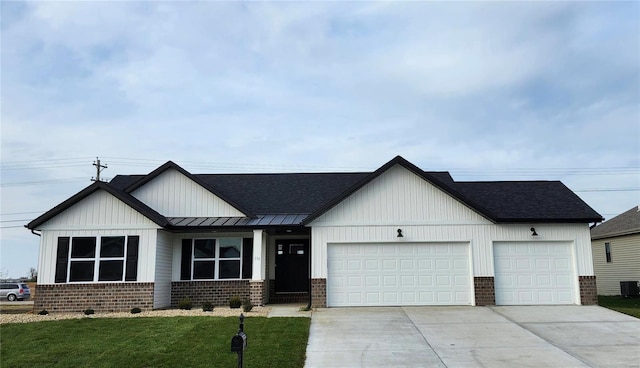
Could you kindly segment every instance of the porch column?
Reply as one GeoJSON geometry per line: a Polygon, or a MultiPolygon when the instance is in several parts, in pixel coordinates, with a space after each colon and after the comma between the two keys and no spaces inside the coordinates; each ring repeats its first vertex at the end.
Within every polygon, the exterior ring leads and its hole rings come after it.
{"type": "Polygon", "coordinates": [[[266,252],[265,235],[263,230],[253,230],[253,249],[252,272],[252,277],[250,281],[250,299],[252,303],[257,306],[262,306],[267,302],[266,297],[266,283],[265,279],[266,273],[266,252]]]}
{"type": "Polygon", "coordinates": [[[263,281],[265,278],[266,249],[266,245],[264,241],[264,231],[261,229],[257,230],[253,230],[253,251],[252,274],[252,281],[263,281]]]}

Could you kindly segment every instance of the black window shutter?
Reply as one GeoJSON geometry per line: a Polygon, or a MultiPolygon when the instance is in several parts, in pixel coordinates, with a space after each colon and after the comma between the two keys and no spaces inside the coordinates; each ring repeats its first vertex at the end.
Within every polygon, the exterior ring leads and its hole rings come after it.
{"type": "Polygon", "coordinates": [[[182,239],[182,252],[181,265],[181,269],[180,280],[191,280],[191,267],[192,259],[191,261],[192,249],[192,239],[182,239]]]}
{"type": "Polygon", "coordinates": [[[242,259],[243,263],[242,276],[243,279],[252,279],[252,270],[253,248],[253,238],[243,238],[243,244],[242,259]]]}
{"type": "Polygon", "coordinates": [[[68,237],[58,237],[57,253],[56,264],[55,279],[55,283],[65,283],[67,280],[67,267],[69,250],[70,238],[68,237]]]}
{"type": "Polygon", "coordinates": [[[125,281],[137,281],[138,250],[139,246],[139,236],[128,236],[127,244],[126,267],[125,281]]]}

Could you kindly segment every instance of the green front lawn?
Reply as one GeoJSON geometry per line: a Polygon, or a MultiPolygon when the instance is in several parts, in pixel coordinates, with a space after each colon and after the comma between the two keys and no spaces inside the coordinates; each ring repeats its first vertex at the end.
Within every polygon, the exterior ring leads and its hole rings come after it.
{"type": "Polygon", "coordinates": [[[636,297],[629,298],[625,298],[620,296],[598,296],[598,304],[603,307],[610,309],[629,315],[640,318],[640,298],[636,297]]]}
{"type": "MultiPolygon", "coordinates": [[[[238,317],[158,317],[154,318],[125,318],[121,319],[95,318],[0,325],[0,366],[4,368],[15,367],[211,367],[237,367],[237,354],[230,352],[230,341],[238,329],[238,317]]],[[[252,317],[244,320],[248,346],[244,356],[244,366],[248,368],[269,367],[303,367],[310,324],[310,318],[274,318],[252,317]]]]}

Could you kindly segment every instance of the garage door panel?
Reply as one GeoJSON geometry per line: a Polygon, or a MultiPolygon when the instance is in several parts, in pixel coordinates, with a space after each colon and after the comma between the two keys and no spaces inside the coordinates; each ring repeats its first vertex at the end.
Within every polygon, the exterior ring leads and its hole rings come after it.
{"type": "Polygon", "coordinates": [[[416,244],[410,243],[401,244],[329,244],[328,249],[328,261],[327,302],[329,306],[382,305],[471,305],[471,283],[469,253],[469,245],[461,243],[416,244]],[[349,264],[360,264],[361,268],[336,266],[343,263],[349,264]],[[336,279],[350,280],[336,283],[336,279]],[[345,251],[346,247],[355,249],[345,251]],[[358,285],[353,279],[361,281],[358,285]]]}
{"type": "Polygon", "coordinates": [[[494,248],[495,285],[496,301],[498,305],[554,304],[575,304],[577,283],[573,267],[573,257],[570,243],[537,243],[495,243],[494,248]]]}

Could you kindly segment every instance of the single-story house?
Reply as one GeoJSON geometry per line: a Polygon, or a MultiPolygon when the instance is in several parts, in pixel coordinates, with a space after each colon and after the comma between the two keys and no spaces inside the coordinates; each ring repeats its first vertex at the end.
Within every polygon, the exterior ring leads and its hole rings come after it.
{"type": "Polygon", "coordinates": [[[629,281],[640,282],[640,206],[636,206],[621,214],[591,229],[591,239],[593,262],[598,292],[602,295],[621,295],[621,282],[629,281]]]}
{"type": "Polygon", "coordinates": [[[589,224],[602,221],[602,217],[559,181],[458,182],[447,172],[424,171],[398,155],[374,172],[334,173],[228,174],[192,174],[170,161],[146,175],[120,175],[108,183],[96,182],[26,225],[41,237],[38,282],[34,308],[55,311],[78,311],[90,307],[96,310],[127,310],[135,306],[145,309],[175,307],[182,298],[189,296],[196,305],[207,301],[222,306],[232,296],[248,297],[254,305],[292,301],[309,301],[313,307],[427,305],[485,305],[596,304],[596,296],[589,224]]]}

